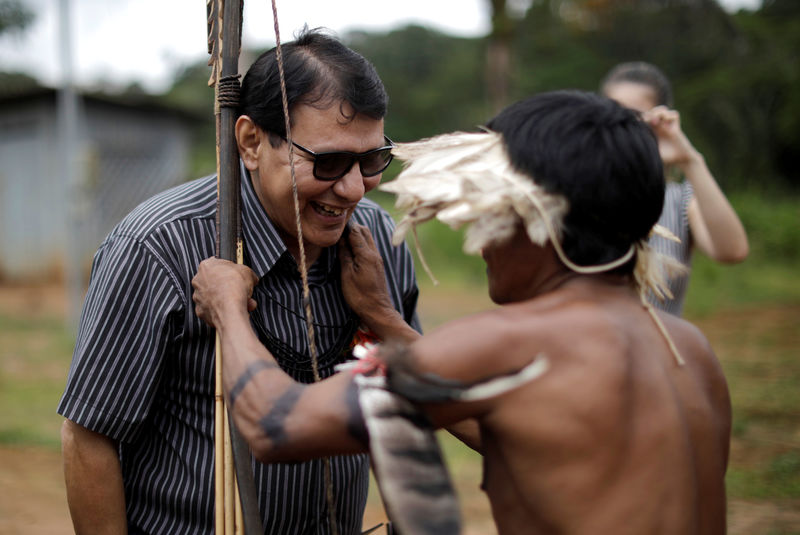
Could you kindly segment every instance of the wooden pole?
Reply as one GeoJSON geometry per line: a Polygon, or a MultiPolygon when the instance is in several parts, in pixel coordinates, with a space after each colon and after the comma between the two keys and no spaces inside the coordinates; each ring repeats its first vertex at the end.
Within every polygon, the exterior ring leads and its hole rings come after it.
{"type": "MultiPolygon", "coordinates": [[[[225,530],[224,473],[224,420],[223,416],[225,411],[222,383],[222,369],[218,357],[217,359],[215,373],[215,426],[214,430],[215,436],[215,526],[215,535],[224,535],[225,530]]],[[[220,340],[217,335],[215,356],[221,357],[220,340]]]]}
{"type": "MultiPolygon", "coordinates": [[[[240,55],[243,0],[207,0],[209,61],[213,71],[209,82],[215,89],[215,105],[218,196],[216,225],[217,233],[217,257],[238,262],[243,262],[239,155],[235,137],[235,124],[238,112],[239,89],[238,59],[240,55]]],[[[225,406],[222,385],[222,350],[217,336],[215,368],[215,527],[217,535],[256,534],[263,532],[255,489],[250,451],[229,416],[225,406]]]]}
{"type": "Polygon", "coordinates": [[[236,533],[234,505],[236,484],[230,429],[229,415],[227,410],[223,410],[224,430],[225,430],[223,442],[224,448],[224,513],[225,535],[233,535],[236,533]]]}

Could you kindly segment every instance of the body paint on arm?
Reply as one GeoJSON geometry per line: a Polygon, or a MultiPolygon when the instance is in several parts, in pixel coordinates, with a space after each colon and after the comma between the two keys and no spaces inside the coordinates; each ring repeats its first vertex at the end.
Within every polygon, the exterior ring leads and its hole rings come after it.
{"type": "Polygon", "coordinates": [[[369,443],[369,435],[364,418],[359,400],[360,392],[360,388],[355,381],[351,381],[348,386],[345,392],[345,403],[347,411],[347,427],[348,433],[360,443],[367,447],[369,443]]]}
{"type": "Polygon", "coordinates": [[[247,385],[257,373],[263,370],[278,368],[276,363],[263,360],[259,360],[249,364],[236,381],[229,394],[229,405],[231,410],[232,410],[237,399],[247,385]]]}
{"type": "Polygon", "coordinates": [[[259,421],[260,427],[265,434],[275,446],[283,445],[287,440],[287,436],[285,428],[285,422],[287,417],[291,412],[297,403],[305,389],[304,385],[297,383],[292,383],[288,387],[275,401],[270,411],[263,417],[259,421]]]}

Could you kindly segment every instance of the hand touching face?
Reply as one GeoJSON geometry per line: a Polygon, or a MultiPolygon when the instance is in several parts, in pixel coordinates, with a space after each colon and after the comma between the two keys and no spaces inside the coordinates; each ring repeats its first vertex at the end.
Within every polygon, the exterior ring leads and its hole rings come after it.
{"type": "Polygon", "coordinates": [[[364,318],[382,309],[394,309],[388,292],[384,270],[383,260],[376,247],[369,229],[361,225],[350,223],[349,231],[344,234],[339,244],[339,253],[342,277],[342,289],[347,303],[360,317],[364,318]]]}

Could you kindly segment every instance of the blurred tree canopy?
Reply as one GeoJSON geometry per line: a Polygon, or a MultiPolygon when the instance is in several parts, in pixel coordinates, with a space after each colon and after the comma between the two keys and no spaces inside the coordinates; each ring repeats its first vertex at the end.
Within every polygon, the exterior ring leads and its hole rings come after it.
{"type": "MultiPolygon", "coordinates": [[[[765,0],[759,10],[726,13],[715,0],[532,0],[525,11],[504,19],[504,31],[510,34],[511,60],[507,84],[508,103],[537,92],[567,88],[595,91],[606,72],[620,61],[644,60],[658,65],[671,79],[685,131],[707,160],[718,181],[727,189],[800,188],[800,27],[800,2],[796,0],[765,0]]],[[[342,39],[373,62],[384,81],[390,97],[386,134],[400,142],[454,130],[473,130],[488,120],[497,108],[486,82],[490,71],[487,61],[491,38],[463,38],[450,36],[419,26],[410,26],[386,33],[351,32],[342,39]]],[[[204,62],[185,68],[164,98],[174,104],[198,110],[212,119],[212,91],[204,85],[209,72],[204,62]]],[[[203,135],[213,144],[213,127],[203,135]]]]}
{"type": "MultiPolygon", "coordinates": [[[[723,187],[761,187],[768,185],[800,187],[800,63],[796,57],[800,46],[800,3],[796,0],[766,0],[760,10],[727,13],[713,0],[534,0],[522,19],[514,21],[509,103],[537,92],[567,88],[596,90],[603,75],[618,62],[640,60],[657,64],[673,82],[677,110],[681,111],[684,129],[703,154],[723,187]]],[[[383,78],[391,98],[387,129],[389,135],[404,140],[457,129],[472,129],[493,115],[486,81],[486,57],[489,39],[465,39],[451,37],[415,26],[382,35],[358,33],[347,36],[348,44],[372,60],[383,78]]]]}
{"type": "Polygon", "coordinates": [[[0,0],[0,34],[9,31],[20,31],[27,27],[33,20],[33,13],[18,0],[0,0]]]}

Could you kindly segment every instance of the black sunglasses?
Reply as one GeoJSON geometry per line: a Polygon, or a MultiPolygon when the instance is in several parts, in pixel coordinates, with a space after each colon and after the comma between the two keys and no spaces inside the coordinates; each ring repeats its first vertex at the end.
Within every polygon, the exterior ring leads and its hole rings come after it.
{"type": "Polygon", "coordinates": [[[330,181],[336,180],[348,173],[356,161],[358,161],[361,174],[365,177],[369,177],[377,175],[384,171],[392,161],[393,157],[391,151],[394,146],[392,141],[384,135],[385,146],[360,153],[356,153],[345,151],[334,151],[317,153],[293,141],[292,144],[297,148],[310,155],[314,158],[313,175],[317,180],[330,181]]]}

